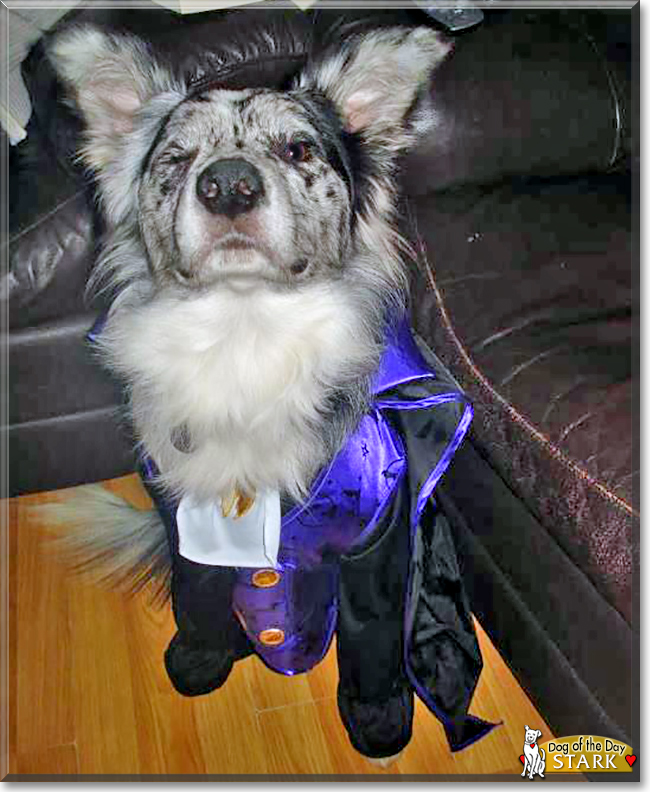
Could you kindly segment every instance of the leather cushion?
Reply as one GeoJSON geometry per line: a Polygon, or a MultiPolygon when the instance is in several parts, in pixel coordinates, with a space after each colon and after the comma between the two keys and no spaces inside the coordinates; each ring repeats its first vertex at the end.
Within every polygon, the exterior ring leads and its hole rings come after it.
{"type": "Polygon", "coordinates": [[[122,401],[121,388],[95,361],[85,337],[94,320],[94,315],[82,314],[65,320],[11,332],[7,340],[9,368],[9,380],[12,386],[9,395],[9,423],[14,425],[113,406],[122,401]]]}
{"type": "Polygon", "coordinates": [[[638,464],[633,448],[632,399],[636,385],[631,349],[636,335],[630,242],[629,184],[622,175],[546,182],[531,182],[430,195],[416,202],[413,235],[419,233],[423,250],[414,279],[414,323],[475,402],[474,440],[533,513],[600,590],[627,618],[631,618],[632,578],[638,550],[637,505],[638,464]]]}
{"type": "Polygon", "coordinates": [[[135,466],[133,443],[126,432],[117,431],[117,411],[113,406],[55,417],[1,428],[3,447],[7,447],[10,462],[8,473],[8,495],[12,496],[32,492],[63,488],[119,476],[133,471],[135,466]]]}
{"type": "Polygon", "coordinates": [[[92,201],[85,188],[78,186],[74,181],[64,180],[65,189],[49,209],[32,213],[31,222],[23,223],[23,228],[11,235],[9,243],[9,268],[0,281],[0,298],[8,307],[9,324],[12,330],[36,326],[82,311],[88,307],[85,300],[85,285],[96,257],[96,221],[91,207],[92,201]]]}
{"type": "Polygon", "coordinates": [[[629,57],[630,17],[603,17],[597,12],[517,11],[487,15],[484,25],[456,40],[454,54],[435,71],[431,86],[433,129],[404,162],[403,186],[410,195],[419,195],[456,184],[488,183],[512,175],[534,175],[543,176],[607,170],[626,163],[630,150],[630,98],[629,57]],[[608,47],[607,32],[613,40],[608,47]]]}

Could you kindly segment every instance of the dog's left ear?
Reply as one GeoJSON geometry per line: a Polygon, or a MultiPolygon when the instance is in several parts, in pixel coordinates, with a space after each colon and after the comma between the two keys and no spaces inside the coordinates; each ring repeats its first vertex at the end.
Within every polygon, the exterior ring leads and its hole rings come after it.
{"type": "Polygon", "coordinates": [[[365,137],[397,149],[409,143],[404,131],[404,119],[434,67],[446,57],[452,48],[436,31],[425,27],[415,28],[389,28],[376,30],[354,39],[320,62],[310,65],[300,77],[299,87],[321,91],[335,103],[348,132],[363,133],[365,137]]]}

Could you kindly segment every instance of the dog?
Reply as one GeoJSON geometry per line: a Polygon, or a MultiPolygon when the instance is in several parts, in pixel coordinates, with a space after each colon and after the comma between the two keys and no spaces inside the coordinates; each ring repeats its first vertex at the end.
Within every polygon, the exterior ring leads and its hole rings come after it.
{"type": "MultiPolygon", "coordinates": [[[[178,530],[180,550],[171,559],[164,503],[170,499],[197,514],[201,504],[219,504],[211,518],[241,534],[256,529],[256,510],[265,498],[278,497],[277,514],[303,504],[320,471],[324,472],[367,418],[392,316],[405,316],[407,282],[395,220],[395,168],[397,156],[412,145],[423,118],[418,112],[431,71],[448,55],[451,46],[430,28],[382,27],[354,37],[310,60],[288,89],[230,88],[210,79],[188,85],[158,62],[142,40],[82,26],[59,33],[50,44],[50,57],[86,127],[81,159],[95,173],[107,234],[89,288],[109,294],[111,307],[93,338],[102,361],[126,386],[130,419],[159,509],[138,511],[97,486],[50,513],[70,529],[74,551],[108,578],[138,587],[174,568],[177,584],[172,590],[179,630],[164,659],[175,688],[187,696],[209,692],[223,683],[234,661],[249,652],[241,629],[250,627],[239,609],[237,624],[223,616],[237,587],[217,576],[209,599],[214,645],[202,649],[185,637],[196,631],[195,615],[187,616],[183,597],[202,596],[191,579],[206,561],[186,546],[201,544],[206,534],[186,535],[193,517],[178,530]]],[[[401,750],[411,734],[412,694],[404,682],[376,701],[338,689],[340,708],[357,751],[380,760],[401,750]],[[387,735],[394,720],[398,737],[387,735]]],[[[280,579],[272,568],[254,582],[258,592],[280,579]]],[[[265,630],[271,647],[265,661],[272,666],[271,649],[283,640],[281,629],[265,630]]],[[[460,746],[469,742],[459,725],[447,731],[460,746]]],[[[474,738],[482,726],[475,718],[467,726],[474,738]]],[[[374,675],[398,660],[392,659],[374,665],[374,675]]],[[[458,668],[479,668],[475,660],[458,668]]],[[[392,591],[404,589],[400,578],[392,591]]]]}
{"type": "Polygon", "coordinates": [[[537,741],[542,735],[542,731],[530,729],[526,724],[525,728],[524,759],[524,769],[522,773],[522,777],[529,773],[528,777],[532,780],[535,773],[544,779],[545,763],[545,751],[537,745],[537,741]]]}

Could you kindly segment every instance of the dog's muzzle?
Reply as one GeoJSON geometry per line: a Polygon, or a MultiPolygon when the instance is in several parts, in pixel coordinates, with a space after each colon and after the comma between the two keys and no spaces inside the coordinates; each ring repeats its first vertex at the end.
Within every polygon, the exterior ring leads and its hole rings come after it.
{"type": "Polygon", "coordinates": [[[223,215],[231,218],[250,211],[258,205],[265,193],[262,175],[254,165],[242,158],[235,159],[221,159],[210,164],[199,174],[196,184],[196,195],[203,206],[212,214],[223,215]]]}

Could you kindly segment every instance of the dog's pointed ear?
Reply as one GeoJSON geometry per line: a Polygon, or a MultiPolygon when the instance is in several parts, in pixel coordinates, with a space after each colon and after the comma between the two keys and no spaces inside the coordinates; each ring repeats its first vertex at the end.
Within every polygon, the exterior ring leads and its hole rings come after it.
{"type": "Polygon", "coordinates": [[[85,160],[96,169],[101,169],[110,163],[117,154],[121,137],[132,129],[135,114],[148,99],[168,86],[171,78],[152,59],[144,43],[135,37],[109,34],[91,26],[80,26],[55,35],[48,47],[48,55],[63,83],[70,89],[72,96],[86,123],[88,143],[85,152],[85,160]]]}
{"type": "Polygon", "coordinates": [[[310,65],[300,77],[300,87],[322,91],[334,102],[348,132],[359,133],[399,149],[409,141],[404,132],[404,120],[419,92],[427,83],[430,73],[448,54],[452,47],[438,32],[426,27],[413,28],[387,28],[376,30],[356,38],[321,61],[310,65]]]}
{"type": "Polygon", "coordinates": [[[529,728],[528,725],[525,725],[524,727],[528,732],[529,728]]]}

